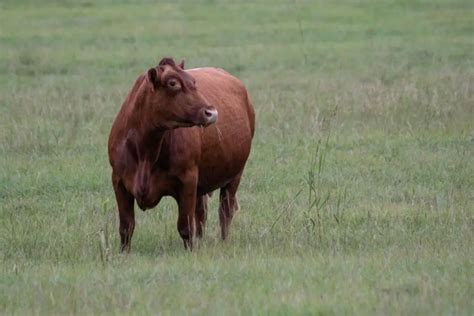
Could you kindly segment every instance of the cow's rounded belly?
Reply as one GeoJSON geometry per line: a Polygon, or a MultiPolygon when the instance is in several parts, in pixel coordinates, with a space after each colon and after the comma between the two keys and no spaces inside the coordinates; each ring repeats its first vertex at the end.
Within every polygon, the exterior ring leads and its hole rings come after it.
{"type": "Polygon", "coordinates": [[[231,175],[219,175],[219,177],[213,177],[208,175],[202,176],[200,176],[198,180],[197,191],[198,195],[209,193],[220,188],[224,187],[235,178],[238,174],[239,173],[235,173],[231,175]]]}
{"type": "Polygon", "coordinates": [[[230,182],[240,175],[244,167],[250,152],[250,145],[251,137],[249,132],[247,137],[242,138],[246,134],[243,132],[241,138],[241,142],[235,142],[233,145],[221,146],[217,143],[213,146],[206,146],[202,153],[201,160],[199,166],[198,193],[202,194],[207,193],[226,186],[230,182]]]}

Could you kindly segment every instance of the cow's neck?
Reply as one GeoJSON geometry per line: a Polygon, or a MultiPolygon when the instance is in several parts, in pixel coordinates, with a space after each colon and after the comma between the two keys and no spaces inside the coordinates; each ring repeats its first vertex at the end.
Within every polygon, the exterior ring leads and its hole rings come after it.
{"type": "Polygon", "coordinates": [[[154,128],[150,130],[142,131],[140,134],[140,141],[141,145],[140,148],[142,152],[140,156],[145,160],[147,160],[152,163],[155,163],[158,158],[160,154],[161,149],[166,131],[154,128]]]}
{"type": "Polygon", "coordinates": [[[156,162],[160,154],[164,138],[167,130],[159,127],[152,121],[143,108],[143,105],[150,101],[146,99],[146,93],[143,93],[143,89],[147,88],[142,85],[139,92],[134,96],[135,100],[133,101],[134,106],[129,119],[128,123],[131,129],[137,130],[137,140],[139,155],[139,159],[143,161],[147,161],[153,164],[156,162]]]}

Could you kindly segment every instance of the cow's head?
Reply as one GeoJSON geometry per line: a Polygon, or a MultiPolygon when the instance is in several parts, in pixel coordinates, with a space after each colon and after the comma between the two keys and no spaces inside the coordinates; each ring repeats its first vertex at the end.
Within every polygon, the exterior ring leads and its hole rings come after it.
{"type": "Polygon", "coordinates": [[[158,66],[151,68],[147,71],[146,78],[148,87],[146,99],[144,103],[146,115],[152,118],[154,126],[164,129],[169,129],[181,127],[202,126],[207,126],[217,121],[218,113],[216,109],[211,105],[207,101],[198,91],[195,80],[188,72],[184,71],[184,61],[177,66],[172,58],[163,58],[160,62],[158,66]]]}

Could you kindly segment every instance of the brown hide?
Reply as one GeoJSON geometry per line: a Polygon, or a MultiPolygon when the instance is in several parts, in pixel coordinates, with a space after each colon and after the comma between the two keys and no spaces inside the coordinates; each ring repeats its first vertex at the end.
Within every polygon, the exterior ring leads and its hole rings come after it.
{"type": "Polygon", "coordinates": [[[214,68],[183,69],[183,64],[176,65],[172,59],[163,59],[157,67],[140,76],[131,90],[114,122],[109,139],[109,157],[112,168],[112,180],[119,211],[122,250],[129,250],[135,222],[134,217],[134,200],[142,210],[155,207],[163,196],[173,196],[179,205],[178,230],[186,246],[192,246],[193,235],[202,236],[205,225],[208,193],[220,188],[220,200],[219,215],[222,237],[227,238],[230,223],[238,204],[235,196],[245,164],[249,155],[255,126],[255,114],[247,92],[240,81],[223,70],[214,68]]]}

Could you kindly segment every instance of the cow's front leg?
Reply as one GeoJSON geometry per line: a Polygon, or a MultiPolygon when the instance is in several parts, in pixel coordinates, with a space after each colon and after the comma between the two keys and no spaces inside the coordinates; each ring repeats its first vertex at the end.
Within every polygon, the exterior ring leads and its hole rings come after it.
{"type": "Polygon", "coordinates": [[[179,191],[178,200],[179,213],[177,225],[178,231],[184,243],[185,248],[189,247],[192,251],[193,240],[195,232],[195,211],[196,205],[197,183],[197,169],[186,173],[181,179],[181,187],[179,191]]]}
{"type": "Polygon", "coordinates": [[[134,197],[127,191],[119,177],[112,175],[112,180],[119,213],[119,230],[121,241],[121,251],[129,252],[131,245],[131,240],[133,233],[135,224],[134,209],[134,197]]]}

